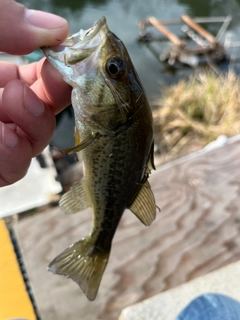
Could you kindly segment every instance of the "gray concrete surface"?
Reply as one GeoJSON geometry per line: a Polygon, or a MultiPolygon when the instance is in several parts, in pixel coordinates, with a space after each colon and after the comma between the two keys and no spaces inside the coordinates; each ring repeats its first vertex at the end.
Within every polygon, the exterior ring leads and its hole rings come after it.
{"type": "Polygon", "coordinates": [[[128,307],[123,310],[118,320],[174,320],[178,314],[191,300],[204,293],[219,293],[227,295],[240,301],[240,261],[239,261],[213,272],[172,289],[157,295],[151,298],[134,305],[128,307]]]}

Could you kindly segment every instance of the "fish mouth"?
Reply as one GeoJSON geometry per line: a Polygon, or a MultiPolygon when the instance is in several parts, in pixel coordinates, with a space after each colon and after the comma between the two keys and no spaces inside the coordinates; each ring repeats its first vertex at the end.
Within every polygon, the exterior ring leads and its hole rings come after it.
{"type": "Polygon", "coordinates": [[[106,24],[106,19],[104,16],[94,23],[92,27],[87,30],[81,30],[77,33],[70,36],[60,45],[55,47],[45,47],[41,48],[44,54],[51,63],[59,70],[66,66],[76,65],[75,64],[84,60],[92,54],[98,46],[102,44],[103,40],[104,32],[99,32],[102,30],[108,31],[107,22],[106,24]]]}

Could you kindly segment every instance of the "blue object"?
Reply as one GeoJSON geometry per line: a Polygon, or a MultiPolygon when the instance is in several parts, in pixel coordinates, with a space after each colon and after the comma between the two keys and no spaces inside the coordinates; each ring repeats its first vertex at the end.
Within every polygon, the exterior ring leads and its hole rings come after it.
{"type": "Polygon", "coordinates": [[[177,317],[176,320],[240,320],[240,303],[236,300],[229,297],[221,294],[217,294],[209,293],[210,294],[205,294],[198,297],[192,301],[190,303],[177,317]]]}

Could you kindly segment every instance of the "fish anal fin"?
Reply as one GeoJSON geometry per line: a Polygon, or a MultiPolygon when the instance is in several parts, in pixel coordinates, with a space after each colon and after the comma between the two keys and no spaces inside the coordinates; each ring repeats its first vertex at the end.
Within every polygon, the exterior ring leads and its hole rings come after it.
{"type": "Polygon", "coordinates": [[[94,247],[94,244],[90,242],[88,237],[85,239],[83,239],[73,244],[73,245],[66,249],[52,261],[49,265],[48,270],[56,274],[63,275],[74,280],[78,284],[85,294],[90,301],[95,300],[100,284],[105,268],[106,268],[110,252],[102,252],[98,250],[94,247]]]}
{"type": "Polygon", "coordinates": [[[89,207],[89,203],[87,199],[86,194],[84,187],[84,180],[82,179],[74,184],[61,198],[59,204],[61,209],[66,213],[76,213],[85,209],[89,207]]]}
{"type": "Polygon", "coordinates": [[[155,199],[150,185],[148,181],[146,181],[142,186],[135,199],[129,208],[139,219],[143,224],[147,226],[151,224],[155,218],[156,216],[156,208],[155,199]]]}

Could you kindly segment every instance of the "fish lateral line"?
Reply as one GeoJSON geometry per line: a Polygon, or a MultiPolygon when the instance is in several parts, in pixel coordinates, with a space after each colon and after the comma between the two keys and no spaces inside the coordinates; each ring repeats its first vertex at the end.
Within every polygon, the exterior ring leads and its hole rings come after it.
{"type": "Polygon", "coordinates": [[[57,147],[50,145],[52,148],[62,153],[62,154],[69,155],[82,150],[89,146],[95,139],[99,139],[102,135],[100,133],[96,133],[89,137],[88,137],[85,139],[79,144],[73,147],[72,147],[65,149],[61,149],[57,147]]]}

